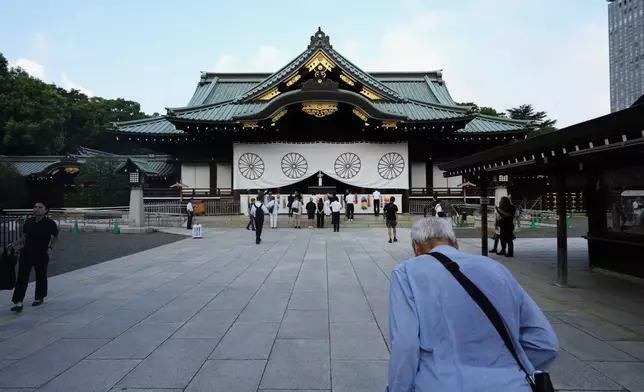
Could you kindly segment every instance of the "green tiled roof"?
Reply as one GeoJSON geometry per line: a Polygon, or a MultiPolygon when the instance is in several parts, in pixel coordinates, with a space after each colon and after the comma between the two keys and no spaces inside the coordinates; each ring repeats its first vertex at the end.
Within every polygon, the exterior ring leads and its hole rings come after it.
{"type": "Polygon", "coordinates": [[[248,115],[256,113],[267,107],[270,101],[260,101],[262,102],[238,103],[228,102],[224,103],[208,105],[192,108],[169,110],[169,114],[174,118],[193,121],[222,122],[233,121],[234,117],[248,115]]]}
{"type": "Polygon", "coordinates": [[[7,156],[0,158],[3,161],[7,162],[22,176],[31,176],[29,175],[40,173],[52,165],[60,161],[64,157],[60,156],[27,157],[11,157],[7,156]]]}
{"type": "Polygon", "coordinates": [[[467,116],[467,110],[456,110],[444,107],[420,103],[418,102],[395,103],[385,102],[375,102],[374,106],[386,113],[405,116],[410,121],[430,121],[444,119],[449,119],[467,116]]]}
{"type": "Polygon", "coordinates": [[[456,133],[485,133],[492,132],[490,133],[505,132],[519,132],[526,129],[530,122],[528,121],[507,119],[490,116],[482,115],[479,114],[466,125],[465,129],[459,131],[456,133]]]}
{"type": "Polygon", "coordinates": [[[128,121],[114,124],[117,128],[118,132],[126,133],[147,134],[180,134],[184,132],[177,130],[173,124],[166,120],[166,116],[160,116],[147,119],[128,121]]]}
{"type": "Polygon", "coordinates": [[[129,158],[143,169],[150,177],[159,177],[168,176],[174,173],[176,169],[174,165],[167,162],[168,156],[165,155],[152,157],[142,155],[124,156],[113,154],[81,147],[76,155],[64,156],[0,156],[0,162],[6,162],[13,166],[21,176],[28,176],[41,174],[52,165],[61,164],[61,166],[70,165],[81,165],[85,163],[88,158],[99,156],[115,160],[124,164],[129,158]]]}
{"type": "Polygon", "coordinates": [[[149,163],[147,160],[136,158],[127,158],[122,162],[116,170],[118,172],[122,170],[124,166],[126,166],[130,161],[139,170],[149,176],[158,176],[159,174],[149,163]]]}
{"type": "Polygon", "coordinates": [[[438,104],[442,103],[437,98],[430,88],[428,84],[425,80],[383,80],[382,82],[387,86],[401,95],[409,99],[426,103],[434,103],[438,104]]]}
{"type": "Polygon", "coordinates": [[[383,95],[386,98],[396,101],[403,101],[405,98],[353,64],[333,49],[327,36],[320,30],[311,38],[311,42],[307,49],[283,68],[266,78],[266,79],[234,100],[239,101],[250,99],[275,86],[290,76],[301,67],[319,51],[322,51],[337,64],[339,68],[346,72],[357,79],[364,85],[383,95]]]}
{"type": "MultiPolygon", "coordinates": [[[[237,121],[240,117],[247,117],[258,114],[275,100],[261,101],[250,101],[288,79],[319,51],[323,51],[340,69],[385,98],[368,103],[384,114],[389,114],[393,117],[404,117],[408,121],[430,121],[454,119],[461,117],[465,120],[470,117],[466,107],[456,105],[442,77],[442,71],[416,72],[378,72],[371,74],[361,70],[333,49],[328,36],[319,30],[311,39],[307,49],[287,65],[273,74],[229,73],[203,73],[190,101],[186,107],[168,109],[167,116],[121,123],[116,124],[120,133],[162,135],[179,135],[185,132],[176,129],[172,122],[177,120],[212,122],[216,123],[237,121]]],[[[497,132],[507,132],[527,130],[527,123],[479,115],[460,132],[474,133],[497,132]]],[[[276,98],[284,97],[285,93],[276,98]]]]}

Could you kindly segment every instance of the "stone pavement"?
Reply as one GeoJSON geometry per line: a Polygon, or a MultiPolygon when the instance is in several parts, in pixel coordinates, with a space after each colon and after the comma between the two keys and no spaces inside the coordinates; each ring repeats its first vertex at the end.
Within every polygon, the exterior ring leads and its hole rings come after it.
{"type": "MultiPolygon", "coordinates": [[[[338,235],[329,230],[266,229],[262,245],[254,245],[253,233],[242,230],[208,229],[203,240],[186,240],[50,278],[50,297],[45,305],[36,309],[27,306],[24,313],[15,317],[0,309],[0,391],[50,391],[81,392],[104,391],[193,391],[225,392],[325,391],[344,392],[381,391],[386,384],[388,351],[387,342],[388,275],[393,268],[412,254],[407,230],[401,230],[399,244],[387,244],[384,229],[345,229],[338,235]]],[[[517,259],[503,260],[546,312],[559,335],[563,352],[551,371],[559,390],[644,390],[644,298],[642,285],[583,270],[585,242],[571,238],[571,288],[558,288],[550,283],[554,278],[554,239],[527,239],[516,242],[517,259]]],[[[464,239],[460,248],[477,253],[478,240],[464,239]]],[[[10,292],[0,292],[0,303],[9,303],[10,292]]]]}

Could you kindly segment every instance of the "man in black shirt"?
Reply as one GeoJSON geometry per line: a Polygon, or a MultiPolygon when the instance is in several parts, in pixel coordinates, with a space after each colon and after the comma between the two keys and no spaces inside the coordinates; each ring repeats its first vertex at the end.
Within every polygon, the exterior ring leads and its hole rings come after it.
{"type": "Polygon", "coordinates": [[[396,234],[397,218],[398,207],[394,203],[396,198],[392,196],[389,203],[386,204],[383,209],[386,221],[386,225],[388,229],[389,243],[392,243],[392,229],[393,231],[393,242],[397,242],[396,234]]]}
{"type": "Polygon", "coordinates": [[[23,308],[23,302],[26,292],[32,267],[35,271],[36,275],[35,299],[31,306],[38,306],[42,304],[47,294],[47,266],[54,246],[57,240],[58,232],[58,228],[55,222],[45,216],[49,211],[48,207],[43,202],[39,202],[34,205],[33,212],[33,217],[26,220],[23,229],[23,234],[21,238],[10,246],[14,247],[18,246],[22,247],[19,262],[19,268],[18,277],[13,294],[12,302],[16,305],[10,309],[15,312],[21,312],[23,308]]]}

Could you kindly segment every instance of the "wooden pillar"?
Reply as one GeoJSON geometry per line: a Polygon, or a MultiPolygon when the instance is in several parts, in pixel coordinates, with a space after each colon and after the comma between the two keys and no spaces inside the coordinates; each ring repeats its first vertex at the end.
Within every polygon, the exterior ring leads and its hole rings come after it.
{"type": "Polygon", "coordinates": [[[426,184],[425,187],[426,191],[426,195],[432,196],[433,194],[433,169],[434,163],[432,159],[431,158],[426,161],[426,171],[425,175],[426,181],[425,179],[426,184]]]}
{"type": "Polygon", "coordinates": [[[487,176],[483,175],[480,180],[481,184],[481,196],[480,200],[481,206],[481,238],[482,256],[488,256],[488,210],[489,201],[488,194],[488,180],[487,176]]]}
{"type": "Polygon", "coordinates": [[[219,195],[219,192],[217,184],[217,163],[211,161],[210,164],[210,181],[211,195],[219,195]]]}
{"type": "Polygon", "coordinates": [[[568,276],[567,249],[567,229],[566,198],[566,180],[565,173],[560,172],[557,176],[556,181],[556,193],[557,197],[556,206],[558,216],[557,227],[557,284],[562,287],[567,286],[568,276]]]}

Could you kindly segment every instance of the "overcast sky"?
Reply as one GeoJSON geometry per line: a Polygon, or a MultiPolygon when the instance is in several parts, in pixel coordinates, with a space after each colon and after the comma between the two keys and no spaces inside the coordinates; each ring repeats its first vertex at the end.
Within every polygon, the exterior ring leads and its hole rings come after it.
{"type": "Polygon", "coordinates": [[[365,71],[425,71],[440,69],[455,100],[504,109],[531,102],[538,110],[546,110],[561,127],[609,113],[607,2],[600,0],[331,0],[320,1],[128,0],[61,0],[57,1],[3,0],[0,9],[0,50],[13,64],[46,81],[97,96],[122,97],[140,102],[144,111],[165,113],[165,108],[183,106],[188,102],[202,71],[275,71],[302,52],[319,25],[330,36],[333,47],[365,71]]]}

